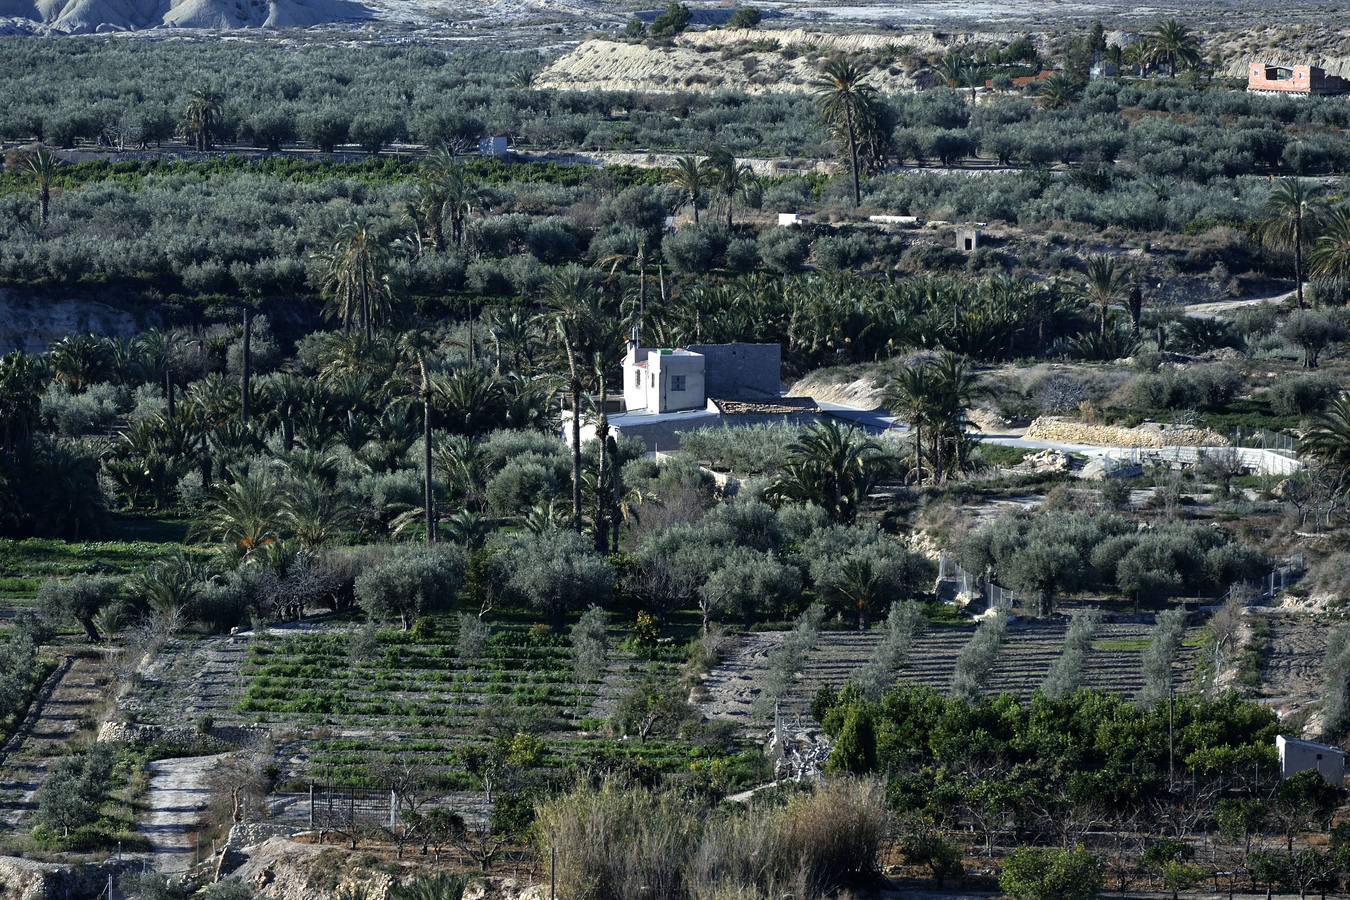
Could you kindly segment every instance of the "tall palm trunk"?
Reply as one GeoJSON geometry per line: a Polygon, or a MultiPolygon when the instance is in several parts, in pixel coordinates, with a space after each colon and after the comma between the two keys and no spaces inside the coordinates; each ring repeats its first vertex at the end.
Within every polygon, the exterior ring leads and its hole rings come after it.
{"type": "Polygon", "coordinates": [[[245,427],[249,424],[250,414],[251,345],[252,308],[246,303],[243,312],[242,360],[241,367],[241,422],[245,427]]]}
{"type": "Polygon", "coordinates": [[[645,314],[645,307],[647,291],[646,264],[646,238],[644,237],[639,243],[637,258],[638,270],[638,310],[637,325],[639,340],[641,335],[641,331],[645,314]]]}
{"type": "Polygon", "coordinates": [[[362,269],[361,292],[361,313],[366,341],[370,342],[373,336],[370,312],[368,275],[363,265],[362,269]]]}
{"type": "Polygon", "coordinates": [[[594,524],[594,548],[600,553],[607,552],[609,538],[607,520],[611,506],[607,482],[610,468],[608,464],[608,423],[606,407],[607,399],[607,387],[603,363],[598,368],[599,390],[599,411],[596,434],[599,452],[596,486],[596,506],[594,524]]]}
{"type": "Polygon", "coordinates": [[[424,450],[423,454],[424,474],[424,507],[426,534],[426,543],[430,545],[436,543],[436,517],[433,472],[431,388],[424,361],[422,361],[422,383],[421,394],[423,409],[423,428],[424,450]]]}
{"type": "Polygon", "coordinates": [[[851,170],[855,209],[861,204],[859,163],[859,150],[852,107],[846,109],[846,126],[851,162],[851,170]]]}
{"type": "Polygon", "coordinates": [[[1297,307],[1302,310],[1305,306],[1303,286],[1303,256],[1302,252],[1303,234],[1303,220],[1301,208],[1296,211],[1294,227],[1294,254],[1297,307]]]}
{"type": "Polygon", "coordinates": [[[579,533],[582,527],[581,453],[580,436],[580,408],[582,388],[580,378],[573,374],[570,386],[572,411],[571,427],[572,437],[572,528],[579,533]]]}
{"type": "Polygon", "coordinates": [[[173,420],[176,414],[175,387],[171,367],[166,363],[164,372],[165,382],[165,390],[168,419],[173,420]]]}
{"type": "Polygon", "coordinates": [[[50,185],[47,179],[44,178],[40,183],[39,190],[40,227],[44,229],[48,226],[49,222],[50,190],[50,185]]]}

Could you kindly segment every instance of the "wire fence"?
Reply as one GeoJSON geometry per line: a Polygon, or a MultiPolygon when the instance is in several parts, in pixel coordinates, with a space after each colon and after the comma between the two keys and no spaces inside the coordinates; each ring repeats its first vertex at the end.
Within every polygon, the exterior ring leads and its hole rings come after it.
{"type": "Polygon", "coordinates": [[[1262,428],[1247,428],[1235,427],[1229,432],[1228,436],[1231,446],[1245,448],[1259,449],[1291,453],[1297,452],[1297,439],[1290,435],[1262,428]]]}
{"type": "Polygon", "coordinates": [[[1301,578],[1306,569],[1306,562],[1302,553],[1292,555],[1286,563],[1275,568],[1263,577],[1233,584],[1223,596],[1220,602],[1226,602],[1235,595],[1244,596],[1252,600],[1270,600],[1301,578]]]}
{"type": "Polygon", "coordinates": [[[992,609],[1011,610],[1017,603],[1017,594],[1012,590],[997,584],[986,578],[975,576],[965,570],[957,561],[944,551],[940,553],[938,582],[953,582],[957,584],[959,594],[977,595],[992,609]]]}

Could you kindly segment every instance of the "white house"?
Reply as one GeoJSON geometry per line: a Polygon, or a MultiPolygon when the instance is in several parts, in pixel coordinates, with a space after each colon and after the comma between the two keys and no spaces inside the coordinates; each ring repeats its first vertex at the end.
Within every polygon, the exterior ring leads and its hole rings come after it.
{"type": "Polygon", "coordinates": [[[650,413],[661,414],[706,408],[705,382],[705,359],[702,354],[685,349],[643,348],[635,341],[629,341],[623,364],[625,410],[631,412],[644,411],[650,413]]]}
{"type": "Polygon", "coordinates": [[[1340,787],[1344,779],[1346,751],[1336,747],[1281,735],[1276,737],[1276,743],[1280,764],[1281,778],[1289,777],[1304,771],[1316,770],[1327,783],[1340,787]]]}

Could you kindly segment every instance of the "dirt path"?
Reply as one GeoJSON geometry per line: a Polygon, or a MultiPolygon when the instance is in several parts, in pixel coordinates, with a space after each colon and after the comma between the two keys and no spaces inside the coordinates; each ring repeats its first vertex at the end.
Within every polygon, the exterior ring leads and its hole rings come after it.
{"type": "Polygon", "coordinates": [[[164,872],[185,872],[195,861],[195,835],[209,796],[208,775],[224,755],[209,756],[160,760],[149,764],[150,780],[144,803],[147,811],[135,830],[149,841],[155,867],[164,872]]]}
{"type": "Polygon", "coordinates": [[[1281,294],[1263,297],[1200,303],[1187,305],[1183,308],[1186,315],[1201,318],[1220,318],[1234,311],[1256,306],[1284,303],[1295,296],[1296,291],[1289,291],[1281,294]]]}
{"type": "Polygon", "coordinates": [[[107,674],[102,658],[77,658],[58,681],[49,697],[36,708],[34,721],[0,767],[0,827],[20,828],[34,807],[34,796],[57,759],[64,755],[71,740],[95,715],[101,702],[107,674]]]}

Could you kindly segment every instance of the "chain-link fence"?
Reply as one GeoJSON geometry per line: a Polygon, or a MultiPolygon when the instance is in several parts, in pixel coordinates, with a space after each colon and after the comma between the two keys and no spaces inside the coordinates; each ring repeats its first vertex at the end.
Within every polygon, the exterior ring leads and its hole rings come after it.
{"type": "Polygon", "coordinates": [[[979,596],[989,608],[1010,610],[1019,602],[1016,593],[985,578],[975,576],[968,572],[949,554],[942,552],[939,556],[939,569],[938,582],[955,582],[959,594],[979,596]]]}

